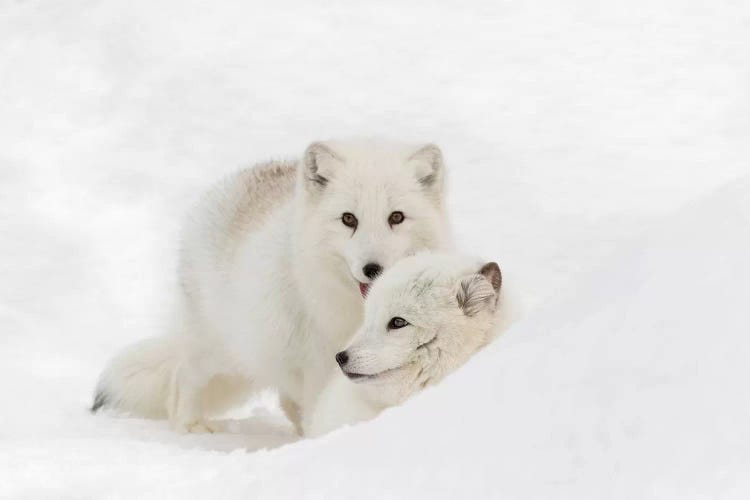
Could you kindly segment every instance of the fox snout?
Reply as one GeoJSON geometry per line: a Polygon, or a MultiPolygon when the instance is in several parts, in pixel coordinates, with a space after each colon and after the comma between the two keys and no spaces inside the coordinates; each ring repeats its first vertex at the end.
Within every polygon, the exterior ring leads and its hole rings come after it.
{"type": "Polygon", "coordinates": [[[363,275],[367,281],[362,281],[361,278],[356,278],[359,282],[359,286],[360,292],[363,298],[366,297],[370,287],[374,281],[383,271],[383,266],[378,263],[374,262],[369,262],[363,266],[361,270],[363,275]]]}
{"type": "Polygon", "coordinates": [[[345,367],[349,361],[349,355],[346,350],[340,352],[336,354],[335,358],[338,364],[345,376],[351,380],[357,381],[355,380],[366,379],[370,376],[351,372],[345,367]]]}

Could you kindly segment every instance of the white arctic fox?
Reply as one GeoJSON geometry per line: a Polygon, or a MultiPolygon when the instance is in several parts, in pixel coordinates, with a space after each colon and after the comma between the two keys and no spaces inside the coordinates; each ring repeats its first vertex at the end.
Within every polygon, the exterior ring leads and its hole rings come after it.
{"type": "Polygon", "coordinates": [[[470,258],[426,252],[404,259],[385,272],[372,287],[366,301],[364,322],[348,347],[335,356],[341,370],[333,373],[314,410],[304,422],[305,435],[318,436],[342,425],[370,419],[387,407],[398,404],[428,385],[434,384],[463,364],[474,353],[489,342],[509,320],[507,305],[498,306],[502,279],[498,265],[493,262],[482,264],[470,258]]]}
{"type": "Polygon", "coordinates": [[[440,249],[450,245],[443,196],[444,165],[441,152],[435,145],[411,146],[386,142],[360,141],[332,141],[310,145],[299,162],[274,162],[238,172],[209,192],[195,210],[186,227],[180,263],[181,305],[174,329],[163,336],[143,341],[118,354],[101,375],[92,409],[110,407],[153,418],[168,417],[177,431],[211,431],[204,416],[243,401],[254,388],[278,387],[284,411],[300,431],[302,413],[313,405],[324,385],[332,358],[347,342],[362,320],[364,296],[372,280],[403,257],[423,249],[440,249]]]}

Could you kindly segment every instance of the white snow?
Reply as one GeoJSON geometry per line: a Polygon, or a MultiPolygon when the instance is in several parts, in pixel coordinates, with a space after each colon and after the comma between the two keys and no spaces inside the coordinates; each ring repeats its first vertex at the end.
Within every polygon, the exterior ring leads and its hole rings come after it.
{"type": "Polygon", "coordinates": [[[83,1],[29,1],[0,3],[0,498],[246,497],[251,498],[747,498],[750,494],[750,306],[750,5],[731,1],[535,2],[299,2],[83,1]],[[461,248],[501,262],[505,286],[520,295],[525,315],[512,329],[443,384],[374,421],[315,440],[295,442],[290,429],[265,397],[221,434],[179,436],[162,423],[87,413],[97,374],[108,357],[125,344],[157,332],[171,298],[179,223],[188,206],[212,181],[238,166],[272,157],[297,155],[314,138],[371,134],[434,141],[444,149],[450,168],[450,208],[461,248]]]}

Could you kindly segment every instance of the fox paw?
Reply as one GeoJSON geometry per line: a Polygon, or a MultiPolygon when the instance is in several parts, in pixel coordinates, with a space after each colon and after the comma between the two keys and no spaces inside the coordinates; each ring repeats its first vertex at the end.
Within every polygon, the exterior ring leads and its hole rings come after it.
{"type": "Polygon", "coordinates": [[[175,430],[180,433],[193,433],[197,434],[204,433],[213,433],[219,431],[218,426],[214,425],[202,420],[196,420],[198,421],[186,422],[178,422],[174,424],[175,430]]]}

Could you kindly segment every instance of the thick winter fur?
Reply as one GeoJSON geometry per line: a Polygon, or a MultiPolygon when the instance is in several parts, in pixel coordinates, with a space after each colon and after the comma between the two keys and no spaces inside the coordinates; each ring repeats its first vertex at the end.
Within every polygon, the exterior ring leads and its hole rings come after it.
{"type": "Polygon", "coordinates": [[[93,409],[112,407],[145,417],[168,417],[176,429],[183,431],[211,430],[204,415],[245,399],[252,390],[271,386],[279,389],[284,410],[299,428],[301,415],[318,398],[335,352],[343,348],[363,318],[363,293],[374,278],[365,276],[363,266],[374,263],[387,270],[399,259],[423,249],[441,249],[449,245],[443,194],[444,165],[440,151],[435,145],[417,146],[367,141],[333,141],[310,145],[299,162],[274,162],[239,172],[210,191],[192,213],[186,228],[180,264],[181,308],[173,329],[162,337],[141,342],[115,358],[101,376],[93,409]],[[403,220],[390,217],[395,212],[403,212],[403,220]],[[356,216],[356,227],[351,227],[351,218],[346,213],[356,216]]]}
{"type": "Polygon", "coordinates": [[[311,436],[320,435],[342,425],[370,419],[387,407],[399,404],[425,387],[436,383],[466,362],[469,357],[492,340],[507,322],[505,301],[500,299],[501,271],[495,262],[483,264],[471,258],[431,253],[423,253],[403,260],[385,273],[372,288],[366,302],[364,323],[346,349],[337,355],[341,370],[333,373],[310,418],[305,421],[305,434],[311,436]],[[404,321],[393,325],[394,318],[400,318],[404,321]]]}

